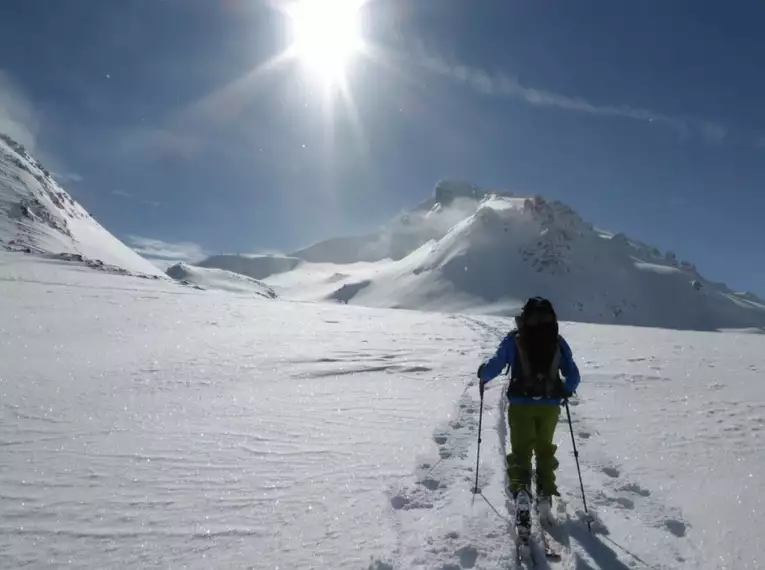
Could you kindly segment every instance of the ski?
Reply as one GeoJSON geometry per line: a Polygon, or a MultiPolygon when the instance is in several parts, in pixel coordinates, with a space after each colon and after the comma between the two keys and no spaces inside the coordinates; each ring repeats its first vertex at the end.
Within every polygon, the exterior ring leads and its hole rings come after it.
{"type": "Polygon", "coordinates": [[[529,569],[547,567],[541,558],[542,554],[549,564],[553,564],[562,561],[561,546],[555,539],[551,529],[555,528],[555,521],[549,517],[549,508],[545,511],[540,512],[538,502],[533,508],[529,508],[526,496],[522,500],[520,505],[516,504],[515,521],[515,539],[517,567],[529,569]]]}
{"type": "Polygon", "coordinates": [[[519,539],[516,540],[516,556],[517,566],[520,568],[536,567],[536,565],[531,547],[530,541],[519,539]]]}
{"type": "Polygon", "coordinates": [[[557,548],[552,546],[548,532],[544,527],[545,523],[541,523],[540,520],[539,529],[541,538],[544,551],[545,558],[551,561],[561,561],[561,555],[557,548]]]}
{"type": "Polygon", "coordinates": [[[531,540],[531,499],[530,494],[525,491],[522,491],[515,496],[515,512],[514,516],[515,520],[516,554],[519,566],[523,567],[525,561],[525,566],[536,567],[536,562],[533,557],[533,552],[531,540]]]}
{"type": "MultiPolygon", "coordinates": [[[[537,542],[534,535],[530,534],[525,538],[516,528],[516,538],[515,542],[517,567],[522,568],[536,568],[544,566],[539,564],[537,558],[539,555],[537,550],[542,550],[546,560],[552,563],[562,561],[562,556],[558,547],[553,544],[554,540],[550,536],[549,531],[544,527],[544,523],[538,522],[538,531],[540,540],[537,542]],[[535,551],[535,544],[539,545],[535,551]]],[[[524,528],[522,532],[530,532],[530,530],[524,528]]]]}
{"type": "Polygon", "coordinates": [[[539,533],[544,551],[545,556],[548,560],[555,561],[559,561],[561,558],[561,553],[552,544],[551,536],[549,530],[555,526],[554,521],[549,518],[549,505],[546,511],[546,516],[542,516],[542,512],[537,504],[535,509],[536,517],[536,522],[539,529],[539,533]]]}

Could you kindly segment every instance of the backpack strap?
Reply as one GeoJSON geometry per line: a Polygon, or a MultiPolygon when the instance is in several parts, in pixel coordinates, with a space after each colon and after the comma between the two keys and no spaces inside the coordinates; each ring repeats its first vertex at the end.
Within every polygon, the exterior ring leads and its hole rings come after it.
{"type": "Polygon", "coordinates": [[[516,334],[514,339],[516,348],[516,354],[519,358],[521,371],[525,379],[529,379],[532,378],[532,370],[528,355],[522,346],[519,339],[519,335],[516,334]]]}
{"type": "Polygon", "coordinates": [[[557,378],[560,366],[562,356],[561,351],[560,336],[558,336],[558,340],[556,350],[552,360],[549,375],[550,378],[557,378]]]}

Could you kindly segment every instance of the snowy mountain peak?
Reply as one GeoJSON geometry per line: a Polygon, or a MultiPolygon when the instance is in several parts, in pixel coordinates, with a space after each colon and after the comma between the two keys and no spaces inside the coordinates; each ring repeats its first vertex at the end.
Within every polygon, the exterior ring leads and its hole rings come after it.
{"type": "Polygon", "coordinates": [[[464,181],[448,179],[443,179],[436,184],[434,190],[433,198],[436,203],[448,206],[456,199],[468,199],[476,201],[480,201],[493,195],[507,197],[512,197],[515,195],[507,191],[491,190],[483,189],[474,184],[464,181]]]}
{"type": "MultiPolygon", "coordinates": [[[[510,193],[481,190],[471,184],[441,181],[432,197],[368,235],[334,238],[293,253],[283,264],[268,263],[280,269],[269,273],[261,261],[245,260],[248,267],[259,269],[258,277],[274,287],[281,296],[383,307],[513,314],[528,296],[543,295],[552,299],[563,320],[705,330],[728,329],[762,329],[765,325],[765,304],[755,297],[735,294],[723,284],[706,281],[693,264],[619,233],[614,234],[593,227],[568,205],[538,197],[516,197],[510,193]]],[[[230,269],[236,265],[229,257],[224,265],[208,259],[203,265],[230,269]]]]}
{"type": "Polygon", "coordinates": [[[24,147],[6,135],[0,134],[0,248],[8,251],[39,254],[61,254],[91,260],[90,266],[111,267],[134,273],[153,276],[162,275],[159,269],[124,245],[101,226],[66,192],[60,187],[43,165],[29,154],[24,147]]]}

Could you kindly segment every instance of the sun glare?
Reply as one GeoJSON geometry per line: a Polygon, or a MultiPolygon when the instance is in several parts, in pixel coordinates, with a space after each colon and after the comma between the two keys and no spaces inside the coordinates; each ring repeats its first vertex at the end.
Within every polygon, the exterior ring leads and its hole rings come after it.
{"type": "Polygon", "coordinates": [[[347,65],[354,55],[360,51],[363,46],[359,14],[361,0],[298,0],[288,11],[292,25],[293,42],[289,52],[305,65],[322,80],[329,83],[336,83],[344,79],[347,65]]]}

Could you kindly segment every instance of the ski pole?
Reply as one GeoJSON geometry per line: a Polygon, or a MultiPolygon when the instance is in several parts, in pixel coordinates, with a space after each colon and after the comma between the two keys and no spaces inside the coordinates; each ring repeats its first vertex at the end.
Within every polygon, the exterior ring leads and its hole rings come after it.
{"type": "Polygon", "coordinates": [[[479,466],[480,458],[480,448],[482,439],[481,436],[484,395],[483,385],[479,384],[480,392],[480,410],[479,415],[478,438],[477,456],[476,465],[476,471],[475,486],[473,491],[477,495],[480,491],[478,487],[479,466]]]}
{"type": "Polygon", "coordinates": [[[585,492],[583,484],[579,461],[579,456],[575,440],[573,429],[568,401],[567,397],[564,401],[567,414],[567,417],[570,430],[572,443],[580,485],[585,513],[587,516],[587,523],[588,531],[592,533],[591,526],[591,522],[587,506],[585,492]]]}

